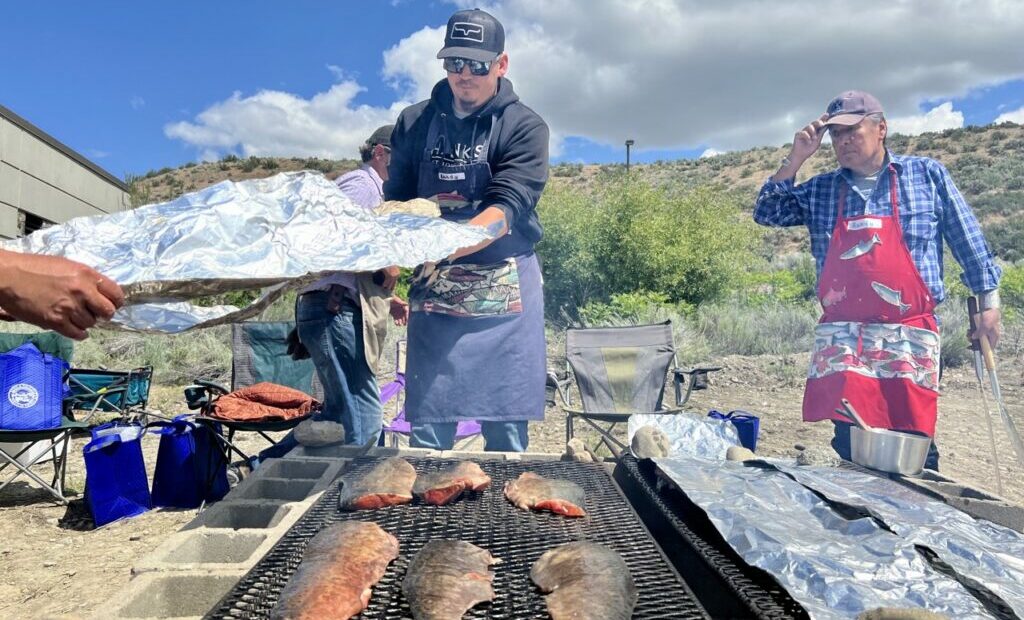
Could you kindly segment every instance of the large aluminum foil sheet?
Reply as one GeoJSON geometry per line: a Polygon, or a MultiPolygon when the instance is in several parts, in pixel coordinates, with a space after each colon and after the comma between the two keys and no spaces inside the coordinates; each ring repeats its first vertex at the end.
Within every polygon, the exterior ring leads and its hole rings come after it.
{"type": "Polygon", "coordinates": [[[698,458],[677,457],[655,459],[660,470],[674,481],[708,516],[725,539],[748,563],[768,571],[815,619],[852,618],[863,611],[880,607],[923,608],[960,620],[991,617],[962,584],[934,570],[914,547],[912,542],[880,527],[874,519],[865,517],[849,520],[840,515],[824,500],[780,471],[726,461],[712,462],[698,458]]]}
{"type": "Polygon", "coordinates": [[[664,431],[670,442],[670,455],[691,456],[715,460],[724,460],[729,447],[740,445],[739,437],[734,425],[727,420],[719,420],[688,413],[677,414],[632,414],[627,423],[628,438],[630,445],[636,431],[642,427],[652,425],[664,431]]]}
{"type": "Polygon", "coordinates": [[[1005,527],[983,520],[978,520],[940,501],[934,500],[891,480],[859,472],[828,468],[808,468],[777,465],[802,484],[834,501],[858,507],[869,512],[909,543],[928,547],[959,574],[979,582],[1003,600],[1019,617],[1024,617],[1024,535],[1005,527]]]}
{"type": "Polygon", "coordinates": [[[63,256],[90,265],[120,284],[131,307],[115,315],[114,325],[138,330],[172,332],[242,318],[233,307],[195,309],[183,301],[234,290],[259,288],[284,283],[295,287],[327,271],[373,271],[391,265],[413,267],[424,262],[440,260],[459,248],[475,245],[489,237],[483,228],[452,223],[438,218],[400,213],[379,217],[351,202],[333,183],[317,172],[296,172],[237,182],[226,181],[167,202],[100,216],[77,218],[0,245],[6,250],[63,256]]]}

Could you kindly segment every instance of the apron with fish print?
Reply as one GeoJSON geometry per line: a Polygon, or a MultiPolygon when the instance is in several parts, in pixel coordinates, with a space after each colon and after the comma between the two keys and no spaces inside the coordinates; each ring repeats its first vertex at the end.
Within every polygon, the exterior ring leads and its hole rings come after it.
{"type": "MultiPolygon", "coordinates": [[[[410,289],[410,319],[408,328],[406,410],[410,423],[454,422],[463,419],[490,421],[516,421],[543,418],[546,363],[544,344],[543,302],[540,266],[536,256],[514,230],[482,250],[452,263],[441,263],[429,277],[416,279],[410,289]]],[[[417,195],[438,201],[443,219],[464,222],[478,214],[491,176],[488,160],[490,145],[500,129],[500,117],[491,118],[491,131],[475,160],[466,164],[443,157],[450,149],[442,129],[444,115],[435,113],[429,128],[424,157],[419,166],[417,195]]]]}
{"type": "Polygon", "coordinates": [[[904,240],[899,217],[898,194],[895,167],[887,167],[892,215],[845,216],[848,185],[840,179],[838,217],[819,279],[818,295],[825,312],[816,328],[811,361],[803,404],[803,420],[810,422],[828,419],[850,422],[834,411],[846,397],[868,425],[893,430],[914,431],[933,436],[936,426],[940,345],[934,299],[919,273],[904,240]]]}

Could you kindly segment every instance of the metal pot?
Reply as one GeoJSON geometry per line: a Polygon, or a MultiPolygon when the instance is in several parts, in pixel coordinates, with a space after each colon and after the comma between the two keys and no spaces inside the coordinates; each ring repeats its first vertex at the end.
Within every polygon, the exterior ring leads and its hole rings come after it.
{"type": "Polygon", "coordinates": [[[868,431],[852,425],[850,430],[851,446],[851,455],[853,462],[869,468],[892,473],[915,476],[922,473],[931,443],[931,438],[903,432],[874,428],[868,431]]]}

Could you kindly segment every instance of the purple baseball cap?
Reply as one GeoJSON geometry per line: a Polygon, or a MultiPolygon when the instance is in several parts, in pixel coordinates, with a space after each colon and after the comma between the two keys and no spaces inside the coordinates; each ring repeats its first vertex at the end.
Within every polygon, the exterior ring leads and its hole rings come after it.
{"type": "Polygon", "coordinates": [[[872,114],[884,114],[883,109],[879,101],[872,95],[863,91],[846,91],[833,98],[828,105],[826,111],[828,117],[824,125],[854,125],[860,122],[866,116],[872,114]]]}

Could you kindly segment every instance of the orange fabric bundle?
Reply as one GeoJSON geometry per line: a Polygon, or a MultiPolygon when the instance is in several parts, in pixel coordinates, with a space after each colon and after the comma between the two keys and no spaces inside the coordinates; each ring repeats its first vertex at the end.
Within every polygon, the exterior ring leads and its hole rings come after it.
{"type": "Polygon", "coordinates": [[[264,422],[287,420],[305,416],[320,407],[320,403],[300,390],[268,382],[262,382],[232,392],[219,398],[214,402],[211,417],[235,421],[264,422]]]}

